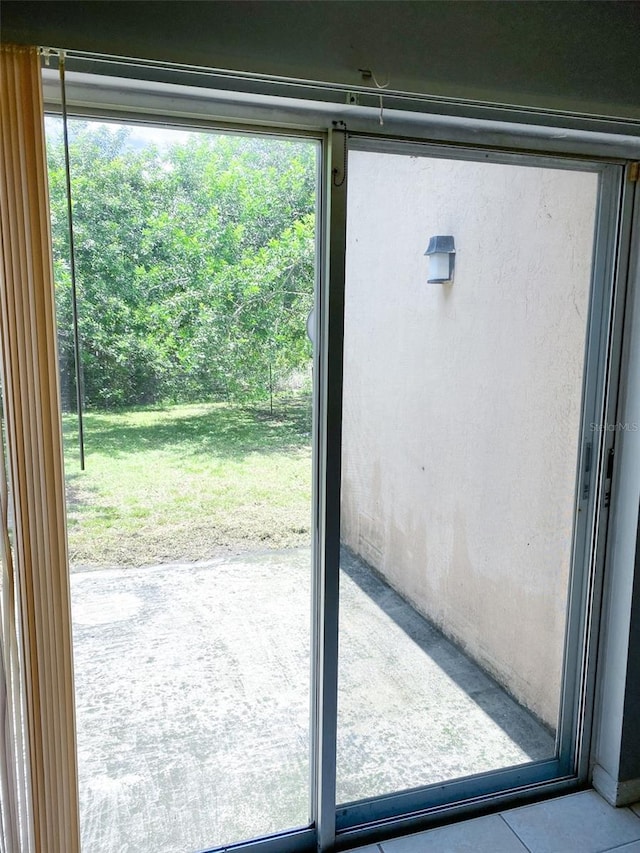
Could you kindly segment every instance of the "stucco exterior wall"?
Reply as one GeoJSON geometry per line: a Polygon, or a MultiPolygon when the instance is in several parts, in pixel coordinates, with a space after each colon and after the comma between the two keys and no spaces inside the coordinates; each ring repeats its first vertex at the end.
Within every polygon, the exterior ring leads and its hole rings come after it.
{"type": "Polygon", "coordinates": [[[342,540],[383,574],[388,581],[551,727],[557,725],[573,516],[584,351],[598,177],[590,173],[361,152],[352,153],[349,166],[349,187],[343,431],[342,540]],[[457,252],[454,284],[427,284],[428,265],[423,253],[431,235],[454,235],[457,252]]]}

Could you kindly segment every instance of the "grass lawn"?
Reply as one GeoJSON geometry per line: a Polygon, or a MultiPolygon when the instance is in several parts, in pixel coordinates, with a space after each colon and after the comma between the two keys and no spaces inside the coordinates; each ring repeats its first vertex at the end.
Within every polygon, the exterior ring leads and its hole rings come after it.
{"type": "Polygon", "coordinates": [[[142,408],[116,413],[90,413],[85,415],[86,471],[80,472],[77,445],[77,422],[74,415],[64,415],[65,454],[69,548],[71,568],[148,565],[162,562],[191,561],[247,550],[292,547],[309,544],[311,507],[311,412],[309,400],[281,401],[273,415],[266,410],[221,403],[142,408]]]}

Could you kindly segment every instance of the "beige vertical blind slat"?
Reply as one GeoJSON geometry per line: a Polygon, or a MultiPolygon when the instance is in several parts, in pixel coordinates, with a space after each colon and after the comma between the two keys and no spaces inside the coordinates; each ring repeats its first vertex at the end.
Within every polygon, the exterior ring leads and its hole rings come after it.
{"type": "Polygon", "coordinates": [[[15,507],[15,552],[26,675],[26,710],[35,846],[37,853],[79,853],[79,833],[68,565],[65,526],[64,483],[58,385],[54,298],[40,63],[37,49],[2,45],[0,56],[0,165],[0,203],[3,275],[0,296],[0,320],[9,472],[15,507]]]}

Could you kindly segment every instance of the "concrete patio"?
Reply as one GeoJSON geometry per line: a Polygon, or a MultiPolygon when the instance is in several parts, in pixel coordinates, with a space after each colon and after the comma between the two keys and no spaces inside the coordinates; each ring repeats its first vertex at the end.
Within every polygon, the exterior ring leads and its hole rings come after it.
{"type": "MultiPolygon", "coordinates": [[[[163,853],[187,853],[308,823],[310,555],[306,549],[219,559],[205,563],[73,572],[72,591],[83,853],[133,853],[145,849],[163,853]]],[[[345,551],[342,559],[340,673],[337,770],[339,803],[520,763],[553,754],[551,734],[363,564],[345,551]]]]}

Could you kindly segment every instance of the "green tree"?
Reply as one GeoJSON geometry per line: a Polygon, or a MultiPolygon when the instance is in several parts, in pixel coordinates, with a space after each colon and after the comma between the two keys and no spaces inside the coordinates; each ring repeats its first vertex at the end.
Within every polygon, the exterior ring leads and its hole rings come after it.
{"type": "MultiPolygon", "coordinates": [[[[162,152],[152,145],[135,148],[125,127],[115,132],[100,124],[72,121],[70,152],[85,399],[88,406],[113,407],[161,401],[185,401],[233,397],[246,400],[266,398],[274,372],[282,379],[308,362],[310,350],[305,337],[305,320],[313,299],[314,261],[315,145],[306,142],[198,133],[162,152]]],[[[71,300],[61,129],[52,121],[48,128],[49,167],[63,399],[71,409],[74,396],[71,300]]]]}

